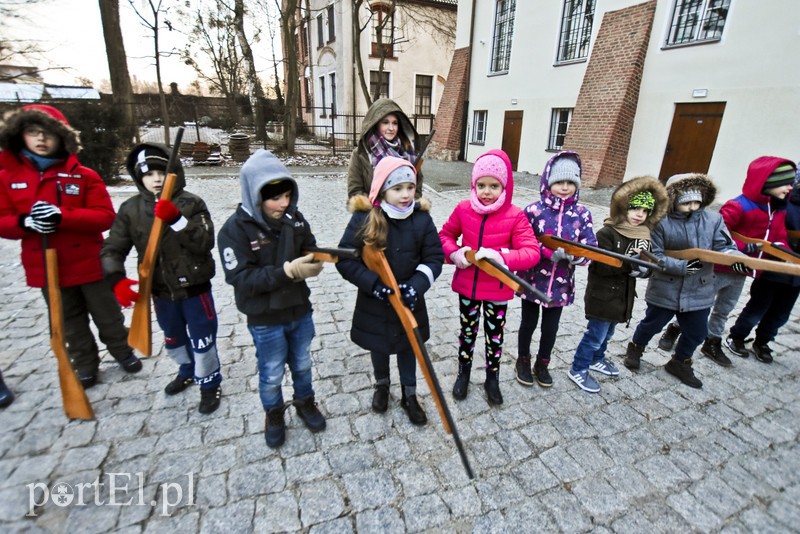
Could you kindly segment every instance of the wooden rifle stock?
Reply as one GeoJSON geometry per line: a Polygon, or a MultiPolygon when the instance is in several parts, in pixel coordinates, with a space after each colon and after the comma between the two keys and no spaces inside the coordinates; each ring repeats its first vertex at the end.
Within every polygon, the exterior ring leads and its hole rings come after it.
{"type": "Polygon", "coordinates": [[[729,266],[735,263],[742,263],[750,269],[757,270],[774,272],[796,276],[800,276],[800,264],[789,263],[777,261],[753,258],[752,257],[706,250],[698,248],[691,248],[680,250],[665,250],[664,254],[674,258],[687,260],[698,259],[704,262],[729,266]]]}
{"type": "Polygon", "coordinates": [[[757,246],[764,252],[774,257],[790,263],[800,263],[800,255],[787,248],[768,241],[745,236],[737,232],[731,232],[732,236],[736,239],[743,242],[755,244],[757,246]]]}
{"type": "Polygon", "coordinates": [[[563,248],[566,252],[576,256],[580,256],[615,267],[621,267],[623,263],[628,263],[650,269],[657,269],[662,271],[665,269],[664,264],[654,263],[603,249],[595,246],[575,242],[553,235],[545,234],[538,237],[545,246],[554,250],[558,248],[563,248]]]}
{"type": "Polygon", "coordinates": [[[474,478],[470,464],[456,427],[447,405],[432,364],[426,350],[415,318],[412,312],[404,305],[398,284],[383,252],[378,250],[372,246],[365,245],[362,250],[361,257],[367,267],[378,275],[382,282],[394,292],[389,297],[390,303],[400,319],[421,370],[430,390],[446,432],[452,435],[460,456],[463,465],[470,479],[474,478]]]}
{"type": "MultiPolygon", "coordinates": [[[[152,330],[151,307],[152,278],[164,225],[164,221],[155,216],[143,258],[138,267],[139,274],[138,297],[134,307],[127,343],[144,357],[150,357],[152,353],[152,330]]],[[[183,132],[183,127],[178,129],[167,169],[167,175],[162,187],[160,200],[171,200],[177,177],[174,171],[178,158],[183,132]]]]}
{"type": "Polygon", "coordinates": [[[341,248],[310,247],[303,251],[303,255],[310,253],[314,255],[314,260],[319,262],[336,263],[338,262],[339,258],[352,259],[356,259],[359,257],[357,249],[341,248]]]}
{"type": "Polygon", "coordinates": [[[465,254],[467,260],[478,268],[509,287],[517,293],[529,295],[540,301],[547,303],[551,303],[551,298],[506,268],[495,261],[487,258],[479,260],[475,258],[476,251],[472,250],[468,250],[465,254]]]}
{"type": "Polygon", "coordinates": [[[50,343],[58,364],[58,371],[63,407],[66,416],[71,419],[77,419],[90,420],[95,418],[91,404],[81,383],[73,367],[66,349],[64,336],[63,311],[59,281],[58,270],[57,253],[55,249],[46,249],[46,238],[44,238],[47,278],[47,288],[49,308],[50,336],[50,343]]]}

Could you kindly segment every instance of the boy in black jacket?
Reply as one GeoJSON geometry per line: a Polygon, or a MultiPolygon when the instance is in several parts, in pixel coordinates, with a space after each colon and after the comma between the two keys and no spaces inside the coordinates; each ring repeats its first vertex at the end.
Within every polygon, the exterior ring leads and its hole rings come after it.
{"type": "Polygon", "coordinates": [[[301,419],[312,432],[322,431],[327,424],[316,406],[312,381],[310,346],[314,332],[310,291],[304,280],[319,275],[323,264],[314,262],[311,254],[302,255],[302,251],[315,246],[316,240],[302,214],[297,210],[298,188],[285,166],[269,151],[260,149],[243,165],[240,175],[242,202],[220,230],[218,237],[222,263],[227,282],[233,286],[237,308],[247,316],[248,329],[254,340],[258,365],[260,398],[266,413],[265,439],[269,448],[279,447],[285,440],[284,402],[281,387],[287,362],[291,371],[294,390],[293,402],[301,419]]]}

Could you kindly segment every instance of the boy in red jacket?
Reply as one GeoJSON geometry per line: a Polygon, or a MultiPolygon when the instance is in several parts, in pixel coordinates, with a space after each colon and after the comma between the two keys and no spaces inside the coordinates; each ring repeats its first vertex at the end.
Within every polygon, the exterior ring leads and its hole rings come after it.
{"type": "Polygon", "coordinates": [[[124,325],[122,312],[111,289],[103,278],[99,253],[103,240],[102,232],[109,229],[115,217],[114,209],[104,183],[96,172],[80,164],[76,155],[80,148],[78,132],[71,128],[63,114],[55,108],[47,105],[32,104],[6,115],[0,131],[0,237],[21,240],[21,257],[29,287],[43,288],[43,295],[47,298],[43,245],[56,249],[63,307],[65,335],[69,353],[84,389],[96,384],[99,361],[98,346],[88,324],[90,314],[98,329],[101,340],[126,372],[133,373],[141,370],[142,364],[127,343],[127,330],[124,325]]]}

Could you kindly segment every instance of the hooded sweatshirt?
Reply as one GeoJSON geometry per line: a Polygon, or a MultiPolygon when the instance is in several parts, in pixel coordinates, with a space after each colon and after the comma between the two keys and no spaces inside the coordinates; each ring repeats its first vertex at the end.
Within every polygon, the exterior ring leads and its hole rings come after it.
{"type": "MultiPolygon", "coordinates": [[[[348,199],[358,194],[369,194],[374,167],[377,163],[369,148],[369,137],[382,118],[391,113],[397,116],[399,125],[411,144],[415,145],[417,133],[411,122],[403,111],[393,100],[384,98],[376,101],[369,108],[364,118],[357,147],[352,152],[348,168],[347,177],[348,199]]],[[[422,174],[418,172],[417,181],[417,189],[416,198],[420,197],[422,193],[422,174]]],[[[416,160],[409,163],[415,164],[416,160]]]]}
{"type": "Polygon", "coordinates": [[[296,320],[311,311],[310,291],[305,281],[293,281],[284,271],[283,264],[303,255],[302,251],[317,244],[307,221],[297,207],[299,193],[297,185],[284,165],[269,151],[260,148],[243,165],[240,174],[240,185],[242,201],[233,215],[225,222],[218,235],[219,250],[226,282],[233,286],[237,308],[247,316],[248,325],[261,326],[282,324],[296,320]],[[262,211],[261,189],[270,182],[288,180],[292,185],[289,206],[281,219],[277,220],[266,217],[262,211]]]}
{"type": "MultiPolygon", "coordinates": [[[[171,199],[186,220],[175,224],[163,232],[153,275],[152,294],[161,299],[177,300],[194,297],[211,289],[210,281],[215,273],[215,263],[211,252],[214,246],[214,227],[206,204],[200,197],[185,190],[185,177],[183,167],[179,164],[175,170],[176,180],[171,199]]],[[[126,276],[124,263],[132,247],[136,249],[139,264],[143,260],[153,223],[156,199],[154,194],[147,190],[135,168],[137,155],[144,149],[159,150],[167,160],[171,151],[165,144],[143,143],[133,148],[127,159],[127,169],[137,187],[139,193],[123,202],[101,250],[103,270],[112,287],[126,276]]]]}
{"type": "Polygon", "coordinates": [[[103,239],[102,232],[109,229],[114,219],[114,209],[105,185],[96,172],[80,164],[76,154],[80,147],[78,132],[71,128],[63,114],[55,108],[45,105],[33,104],[6,115],[0,131],[0,237],[21,240],[21,257],[28,285],[39,288],[45,287],[46,275],[43,247],[44,236],[21,228],[20,220],[29,213],[32,205],[41,200],[60,207],[62,218],[54,233],[46,235],[47,247],[57,250],[59,279],[62,288],[100,281],[103,277],[99,254],[103,239]],[[31,124],[39,125],[59,136],[61,148],[56,155],[57,161],[45,170],[40,170],[33,161],[23,154],[24,141],[22,131],[31,124]]]}

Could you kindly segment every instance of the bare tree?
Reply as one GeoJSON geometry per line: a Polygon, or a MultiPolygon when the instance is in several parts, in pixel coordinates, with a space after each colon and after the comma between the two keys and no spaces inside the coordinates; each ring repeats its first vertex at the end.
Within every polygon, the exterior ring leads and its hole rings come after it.
{"type": "Polygon", "coordinates": [[[272,60],[273,80],[273,90],[279,107],[284,107],[284,95],[281,86],[281,78],[279,74],[279,65],[283,62],[277,58],[275,53],[276,47],[276,39],[280,30],[280,6],[277,6],[278,15],[273,12],[277,5],[270,0],[257,0],[255,3],[260,9],[264,16],[265,27],[266,27],[270,42],[270,47],[272,60]]]}
{"type": "Polygon", "coordinates": [[[381,3],[381,7],[374,10],[367,5],[368,15],[364,21],[361,20],[361,8],[364,4],[364,0],[353,0],[353,49],[360,86],[368,107],[380,97],[385,61],[395,46],[404,41],[396,30],[394,24],[397,5],[397,0],[392,0],[388,6],[381,3]],[[376,44],[373,54],[379,56],[378,79],[379,81],[371,94],[365,77],[361,49],[361,32],[374,25],[376,44]],[[373,24],[375,17],[379,17],[378,23],[373,24]]]}
{"type": "Polygon", "coordinates": [[[122,138],[129,143],[134,139],[139,140],[138,130],[135,119],[135,108],[133,100],[133,93],[128,69],[127,60],[120,24],[119,9],[119,0],[99,0],[99,5],[101,16],[114,105],[121,111],[123,125],[122,138]]]}
{"type": "MultiPolygon", "coordinates": [[[[163,124],[166,144],[170,146],[170,124],[165,94],[163,88],[161,73],[161,58],[163,54],[160,48],[160,32],[162,28],[161,23],[162,14],[164,18],[163,22],[169,31],[172,27],[170,21],[165,18],[167,14],[168,8],[162,8],[163,0],[146,0],[147,7],[149,8],[149,18],[144,15],[140,11],[134,4],[134,0],[127,0],[139,19],[142,25],[152,33],[153,39],[153,56],[155,64],[158,91],[159,95],[161,117],[163,124]]],[[[144,11],[144,0],[142,1],[144,11]]]]}
{"type": "Polygon", "coordinates": [[[28,11],[32,4],[43,4],[50,0],[0,0],[0,55],[0,65],[19,67],[15,69],[5,69],[0,72],[0,82],[16,82],[20,80],[40,80],[43,73],[51,71],[66,71],[67,67],[59,66],[50,66],[45,56],[46,52],[40,41],[33,39],[12,37],[12,20],[15,26],[29,25],[33,24],[28,15],[28,11]]]}
{"type": "Polygon", "coordinates": [[[285,62],[285,77],[286,83],[285,92],[286,96],[284,110],[284,141],[286,150],[293,155],[297,128],[298,78],[299,73],[298,62],[298,51],[295,45],[295,35],[297,31],[298,0],[274,0],[280,12],[280,21],[281,33],[285,62]]]}
{"type": "Polygon", "coordinates": [[[244,28],[244,21],[245,9],[243,0],[235,0],[234,5],[234,26],[238,41],[242,51],[244,66],[247,73],[248,94],[250,99],[251,106],[254,112],[255,131],[256,137],[266,143],[267,137],[263,106],[264,98],[262,86],[256,69],[252,50],[244,28]]]}

